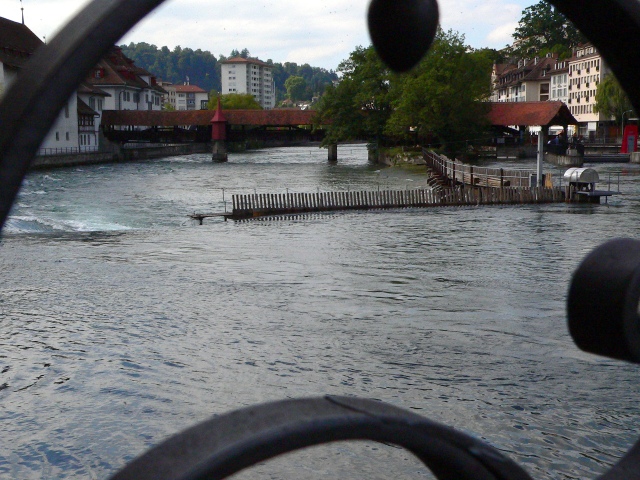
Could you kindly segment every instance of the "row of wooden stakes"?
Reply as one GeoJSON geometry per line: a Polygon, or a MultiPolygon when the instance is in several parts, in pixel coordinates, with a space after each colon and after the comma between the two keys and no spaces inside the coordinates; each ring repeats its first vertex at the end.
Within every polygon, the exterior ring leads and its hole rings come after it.
{"type": "Polygon", "coordinates": [[[557,187],[551,188],[537,187],[525,188],[459,187],[454,188],[399,190],[336,192],[270,194],[234,194],[232,198],[233,210],[229,217],[234,218],[246,218],[281,214],[344,210],[419,208],[442,206],[544,203],[565,202],[565,190],[557,187]]]}

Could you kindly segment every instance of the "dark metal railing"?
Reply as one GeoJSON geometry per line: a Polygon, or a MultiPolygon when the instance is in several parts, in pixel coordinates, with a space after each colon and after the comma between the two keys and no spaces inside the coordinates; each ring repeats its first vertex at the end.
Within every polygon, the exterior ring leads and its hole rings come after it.
{"type": "Polygon", "coordinates": [[[99,146],[84,146],[82,147],[71,147],[49,148],[40,148],[37,152],[36,156],[46,156],[65,155],[69,155],[83,153],[95,153],[100,152],[99,146]]]}

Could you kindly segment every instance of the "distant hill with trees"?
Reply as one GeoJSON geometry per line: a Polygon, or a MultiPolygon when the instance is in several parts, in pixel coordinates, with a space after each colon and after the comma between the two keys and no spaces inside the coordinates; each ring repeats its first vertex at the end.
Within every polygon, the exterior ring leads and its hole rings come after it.
{"type": "MultiPolygon", "coordinates": [[[[144,42],[136,43],[119,46],[125,55],[133,60],[136,64],[152,73],[158,78],[176,84],[180,84],[188,80],[193,85],[197,85],[206,90],[219,92],[221,88],[221,61],[238,56],[245,58],[250,57],[250,52],[246,48],[240,51],[234,49],[229,56],[220,55],[216,58],[210,51],[195,50],[178,46],[171,50],[167,46],[159,47],[144,42]]],[[[296,87],[293,91],[297,100],[310,100],[315,96],[321,96],[327,85],[331,85],[338,77],[335,71],[317,67],[313,67],[306,63],[301,65],[292,62],[278,63],[269,59],[265,62],[273,67],[273,74],[278,102],[287,98],[287,88],[285,84],[289,77],[301,77],[305,82],[295,81],[296,87]]]]}

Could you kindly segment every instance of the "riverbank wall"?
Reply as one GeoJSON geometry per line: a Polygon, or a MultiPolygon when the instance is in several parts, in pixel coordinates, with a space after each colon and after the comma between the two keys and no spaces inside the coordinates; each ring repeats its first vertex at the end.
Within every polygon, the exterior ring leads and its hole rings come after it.
{"type": "Polygon", "coordinates": [[[91,165],[109,163],[117,163],[133,161],[140,161],[171,156],[187,155],[199,153],[211,153],[211,145],[207,143],[190,143],[188,144],[182,144],[155,146],[149,146],[130,148],[125,148],[115,145],[111,145],[107,151],[70,153],[66,154],[40,156],[36,156],[32,162],[31,169],[44,169],[91,165]]]}

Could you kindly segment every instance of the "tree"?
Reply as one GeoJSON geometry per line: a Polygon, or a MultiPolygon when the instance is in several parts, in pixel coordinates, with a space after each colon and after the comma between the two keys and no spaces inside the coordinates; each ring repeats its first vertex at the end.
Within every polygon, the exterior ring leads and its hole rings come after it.
{"type": "Polygon", "coordinates": [[[287,93],[288,98],[292,101],[295,102],[299,100],[302,100],[305,94],[307,86],[306,82],[304,78],[300,76],[290,76],[285,82],[285,86],[287,93]]]}
{"type": "Polygon", "coordinates": [[[569,20],[546,1],[541,0],[536,4],[525,9],[513,36],[517,43],[512,53],[523,58],[544,55],[548,53],[558,53],[562,59],[571,56],[573,47],[587,40],[569,20]]]}
{"type": "Polygon", "coordinates": [[[601,81],[596,90],[595,103],[593,109],[595,113],[600,113],[608,117],[613,117],[617,124],[621,124],[624,113],[634,109],[626,94],[613,74],[610,74],[601,81]]]}
{"type": "Polygon", "coordinates": [[[217,109],[218,98],[220,98],[222,108],[226,110],[241,109],[250,109],[261,110],[262,108],[260,105],[251,94],[242,94],[233,93],[229,94],[225,94],[220,96],[216,95],[211,95],[208,104],[208,109],[213,110],[217,109]]]}
{"type": "Polygon", "coordinates": [[[168,47],[164,46],[159,49],[154,45],[150,45],[143,42],[137,44],[131,43],[120,47],[125,55],[133,60],[137,66],[144,68],[160,79],[176,84],[182,84],[188,77],[191,84],[197,85],[206,90],[215,89],[220,89],[220,78],[218,61],[209,51],[195,50],[178,46],[171,51],[168,47]]]}
{"type": "Polygon", "coordinates": [[[167,111],[174,111],[177,109],[171,103],[167,102],[165,102],[162,107],[162,110],[167,111]]]}
{"type": "Polygon", "coordinates": [[[483,138],[488,126],[487,116],[489,105],[486,101],[490,95],[490,79],[493,54],[489,50],[473,51],[463,43],[465,38],[451,31],[445,32],[439,30],[429,52],[414,70],[394,80],[391,92],[394,110],[386,125],[385,132],[390,135],[408,138],[412,135],[433,137],[434,142],[440,143],[447,152],[453,154],[464,152],[467,144],[483,138]]]}
{"type": "Polygon", "coordinates": [[[376,141],[380,141],[387,121],[391,114],[391,107],[389,95],[390,81],[390,71],[381,61],[372,46],[365,48],[360,46],[353,51],[348,59],[340,63],[337,71],[343,74],[338,86],[329,85],[319,103],[317,122],[321,124],[330,120],[326,135],[323,141],[324,146],[340,141],[366,138],[376,141]]]}
{"type": "Polygon", "coordinates": [[[328,87],[318,106],[317,125],[328,125],[324,145],[352,139],[366,138],[381,146],[385,140],[414,140],[415,135],[433,138],[434,143],[440,143],[448,153],[459,153],[465,150],[468,142],[483,139],[488,125],[487,115],[489,106],[491,68],[495,55],[491,50],[473,50],[464,44],[464,38],[453,32],[439,30],[432,48],[415,69],[405,75],[392,74],[382,63],[372,47],[366,49],[359,47],[352,53],[349,59],[341,63],[338,69],[343,75],[339,85],[328,87]]]}

